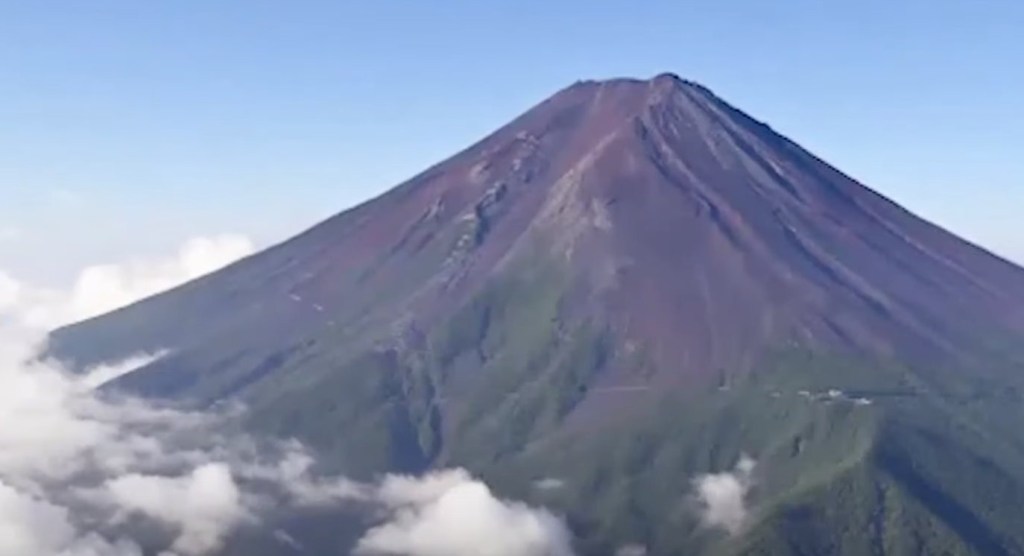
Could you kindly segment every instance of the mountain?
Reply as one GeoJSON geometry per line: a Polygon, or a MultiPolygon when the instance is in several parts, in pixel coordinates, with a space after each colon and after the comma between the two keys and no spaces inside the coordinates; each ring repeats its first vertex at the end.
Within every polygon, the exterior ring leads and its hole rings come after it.
{"type": "Polygon", "coordinates": [[[51,352],[77,367],[146,351],[167,350],[172,354],[119,380],[116,386],[146,395],[203,406],[230,399],[249,405],[249,426],[262,432],[298,437],[318,450],[328,466],[361,478],[385,471],[413,472],[459,464],[483,475],[503,493],[550,506],[568,514],[584,554],[608,554],[628,542],[646,545],[650,554],[1024,554],[1024,343],[1024,270],[930,224],[840,172],[697,84],[662,74],[650,80],[578,81],[479,142],[378,197],[228,268],[127,308],[52,333],[51,352]],[[731,470],[744,453],[756,460],[743,525],[730,536],[702,522],[693,495],[695,476],[731,470]]]}

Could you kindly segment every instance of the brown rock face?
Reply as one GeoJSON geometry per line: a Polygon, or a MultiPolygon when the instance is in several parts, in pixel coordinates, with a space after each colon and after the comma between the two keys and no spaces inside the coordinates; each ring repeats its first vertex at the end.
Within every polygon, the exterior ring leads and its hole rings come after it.
{"type": "Polygon", "coordinates": [[[583,555],[613,554],[621,545],[642,542],[652,554],[1021,554],[1024,546],[1024,449],[1019,432],[1024,402],[1024,271],[918,218],[692,83],[664,74],[651,80],[582,81],[554,95],[485,139],[384,194],[228,268],[122,310],[52,333],[52,354],[86,366],[161,348],[171,355],[117,380],[114,387],[205,405],[229,398],[246,402],[248,425],[267,434],[298,438],[314,448],[325,466],[362,478],[386,471],[420,472],[431,467],[466,465],[508,496],[553,506],[570,517],[583,555]],[[694,509],[694,478],[733,468],[744,453],[757,458],[751,523],[742,536],[715,535],[694,509]],[[549,477],[566,486],[544,493],[534,486],[549,477]]]}
{"type": "Polygon", "coordinates": [[[347,328],[361,342],[383,342],[397,330],[430,330],[503,273],[539,257],[563,265],[571,281],[560,312],[606,325],[620,342],[647,347],[663,380],[751,366],[765,350],[795,343],[897,358],[959,358],[973,355],[990,339],[1024,329],[1024,271],[922,220],[846,176],[697,85],[668,74],[646,81],[626,79],[576,83],[545,101],[485,139],[378,198],[328,220],[297,237],[219,273],[127,309],[57,333],[54,348],[86,363],[145,348],[200,349],[220,336],[295,340],[327,325],[347,328]]]}

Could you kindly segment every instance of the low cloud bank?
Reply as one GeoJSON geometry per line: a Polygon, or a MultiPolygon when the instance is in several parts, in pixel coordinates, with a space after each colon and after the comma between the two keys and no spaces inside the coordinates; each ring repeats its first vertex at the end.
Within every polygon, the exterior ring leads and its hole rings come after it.
{"type": "MultiPolygon", "coordinates": [[[[354,504],[376,513],[380,521],[358,542],[359,553],[419,556],[562,556],[571,554],[569,533],[561,520],[544,510],[497,498],[486,485],[461,470],[443,471],[421,477],[391,476],[371,485],[314,474],[315,458],[296,442],[261,439],[225,430],[242,409],[230,406],[215,413],[185,412],[95,390],[98,386],[159,357],[162,353],[142,354],[74,376],[56,362],[38,360],[49,328],[110,310],[215,269],[253,250],[247,239],[229,238],[192,240],[173,257],[147,262],[97,266],[83,272],[69,293],[30,287],[0,272],[0,424],[0,501],[0,553],[24,556],[199,556],[217,554],[240,528],[265,526],[268,517],[292,510],[354,504]]],[[[299,544],[282,530],[274,536],[299,544]]]]}
{"type": "Polygon", "coordinates": [[[747,522],[748,518],[747,496],[753,484],[753,474],[756,464],[754,460],[744,454],[737,463],[733,471],[703,475],[694,480],[696,495],[700,504],[702,521],[708,526],[723,529],[732,535],[740,534],[747,522]]]}
{"type": "Polygon", "coordinates": [[[190,413],[150,406],[138,400],[100,395],[83,378],[69,374],[53,362],[32,361],[33,351],[6,344],[0,357],[0,422],[19,425],[0,427],[0,553],[24,556],[120,555],[165,550],[177,555],[213,554],[237,527],[258,522],[260,514],[285,506],[303,507],[313,503],[311,491],[339,502],[344,496],[355,496],[359,489],[341,490],[337,480],[322,485],[309,471],[312,458],[295,443],[272,442],[219,432],[230,415],[190,413]],[[132,533],[142,521],[146,535],[132,533]]]}
{"type": "Polygon", "coordinates": [[[172,256],[134,259],[122,263],[94,265],[83,269],[78,275],[69,291],[35,287],[21,282],[0,269],[0,314],[33,328],[48,329],[90,318],[114,310],[217,270],[254,252],[254,243],[245,236],[233,234],[193,238],[187,241],[172,256]]]}

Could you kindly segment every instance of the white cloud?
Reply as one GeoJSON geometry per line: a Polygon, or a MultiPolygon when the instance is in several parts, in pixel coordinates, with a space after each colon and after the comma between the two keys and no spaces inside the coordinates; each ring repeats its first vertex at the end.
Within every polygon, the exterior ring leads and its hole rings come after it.
{"type": "Polygon", "coordinates": [[[696,495],[701,506],[702,520],[707,526],[720,528],[734,535],[742,531],[748,520],[747,496],[753,484],[753,473],[756,461],[745,455],[740,458],[733,472],[727,472],[702,475],[694,481],[696,495]]]}
{"type": "Polygon", "coordinates": [[[53,554],[65,544],[70,542],[76,535],[75,529],[69,523],[67,510],[31,496],[0,482],[0,554],[15,554],[32,555],[53,554]],[[40,535],[39,531],[48,531],[48,535],[40,535]]]}
{"type": "Polygon", "coordinates": [[[15,279],[4,272],[0,271],[0,312],[7,311],[15,308],[21,298],[22,292],[22,285],[15,279]]]}
{"type": "Polygon", "coordinates": [[[113,533],[125,515],[137,514],[178,531],[171,547],[180,555],[204,554],[216,548],[227,534],[250,515],[249,500],[244,500],[229,466],[247,455],[248,440],[222,438],[216,432],[220,416],[185,413],[151,407],[137,400],[100,398],[93,391],[102,383],[151,362],[163,352],[140,355],[119,363],[97,366],[83,376],[71,375],[54,362],[37,359],[45,340],[47,328],[117,306],[207,273],[253,250],[245,238],[228,236],[188,241],[174,257],[90,268],[83,272],[70,293],[24,285],[0,271],[0,422],[19,426],[0,426],[0,554],[31,556],[141,556],[138,545],[113,533]]]}
{"type": "Polygon", "coordinates": [[[0,316],[12,317],[33,328],[52,328],[100,315],[177,286],[219,269],[252,253],[255,249],[251,240],[242,235],[227,234],[217,236],[193,238],[185,242],[174,255],[167,257],[137,259],[122,263],[93,265],[81,270],[69,292],[25,285],[0,269],[0,316]]]}
{"type": "Polygon", "coordinates": [[[142,514],[174,527],[178,532],[172,546],[173,550],[186,554],[205,554],[221,547],[226,535],[243,522],[251,518],[241,499],[241,494],[229,467],[222,463],[207,463],[198,467],[185,476],[173,477],[132,474],[108,480],[100,494],[116,507],[142,514]]]}
{"type": "Polygon", "coordinates": [[[242,435],[222,433],[222,422],[231,415],[189,413],[152,407],[140,401],[97,396],[91,385],[50,362],[31,360],[33,342],[13,346],[10,342],[24,342],[30,335],[10,334],[10,328],[0,328],[0,423],[19,423],[19,427],[0,426],[0,553],[27,556],[133,556],[141,553],[135,543],[121,538],[118,532],[135,518],[161,526],[173,534],[166,547],[179,556],[205,555],[215,551],[232,531],[257,518],[261,511],[279,506],[262,498],[267,494],[293,505],[330,494],[334,503],[354,495],[337,487],[343,479],[314,479],[304,461],[313,461],[297,444],[264,443],[242,435]]]}
{"type": "Polygon", "coordinates": [[[13,348],[0,348],[4,353],[0,362],[0,423],[18,423],[22,425],[0,427],[0,480],[6,474],[59,476],[77,464],[74,459],[91,447],[104,442],[116,433],[108,423],[85,417],[91,409],[91,400],[82,396],[75,381],[45,363],[23,363],[31,354],[30,349],[23,352],[13,348]]]}
{"type": "Polygon", "coordinates": [[[111,542],[93,533],[80,534],[70,522],[69,510],[22,492],[0,482],[0,554],[26,556],[142,556],[142,551],[136,543],[126,539],[121,539],[111,542]]]}
{"type": "Polygon", "coordinates": [[[562,521],[547,511],[497,498],[484,483],[475,480],[463,470],[449,470],[430,474],[420,478],[404,477],[389,477],[380,486],[378,498],[392,513],[389,521],[370,530],[359,542],[356,553],[368,555],[439,556],[567,556],[572,554],[569,532],[562,521]]]}
{"type": "Polygon", "coordinates": [[[282,444],[282,451],[274,465],[254,464],[241,466],[240,472],[246,479],[259,480],[281,485],[290,502],[297,507],[308,508],[329,507],[343,501],[368,501],[373,499],[374,495],[369,486],[352,481],[342,477],[316,477],[312,470],[315,460],[301,444],[294,441],[282,444]]]}
{"type": "Polygon", "coordinates": [[[79,320],[99,315],[127,305],[144,298],[166,290],[219,269],[253,252],[255,247],[247,237],[236,235],[194,238],[186,242],[174,257],[131,261],[125,264],[108,264],[89,267],[82,271],[73,288],[70,301],[72,320],[79,320]]]}

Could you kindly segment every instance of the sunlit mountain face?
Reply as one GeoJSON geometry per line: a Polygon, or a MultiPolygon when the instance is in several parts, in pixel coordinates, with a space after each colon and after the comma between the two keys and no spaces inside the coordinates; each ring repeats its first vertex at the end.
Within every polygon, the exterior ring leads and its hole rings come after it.
{"type": "MultiPolygon", "coordinates": [[[[496,556],[639,554],[1024,554],[1024,281],[1023,270],[913,215],[692,82],[663,74],[650,80],[579,81],[477,143],[380,196],[231,266],[118,311],[58,330],[49,337],[49,355],[78,371],[141,354],[162,354],[102,387],[103,395],[130,395],[192,413],[240,408],[215,427],[247,437],[300,442],[318,478],[343,476],[352,489],[318,507],[276,512],[257,525],[244,521],[217,549],[226,554],[326,554],[328,549],[428,555],[494,543],[496,556]],[[445,510],[476,513],[509,525],[511,541],[497,533],[430,551],[381,526],[391,511],[410,507],[418,525],[447,527],[445,510]],[[407,474],[410,482],[389,499],[384,475],[407,474]],[[421,500],[415,475],[448,485],[421,500]]],[[[247,480],[282,496],[273,480],[250,473],[247,480]]]]}

